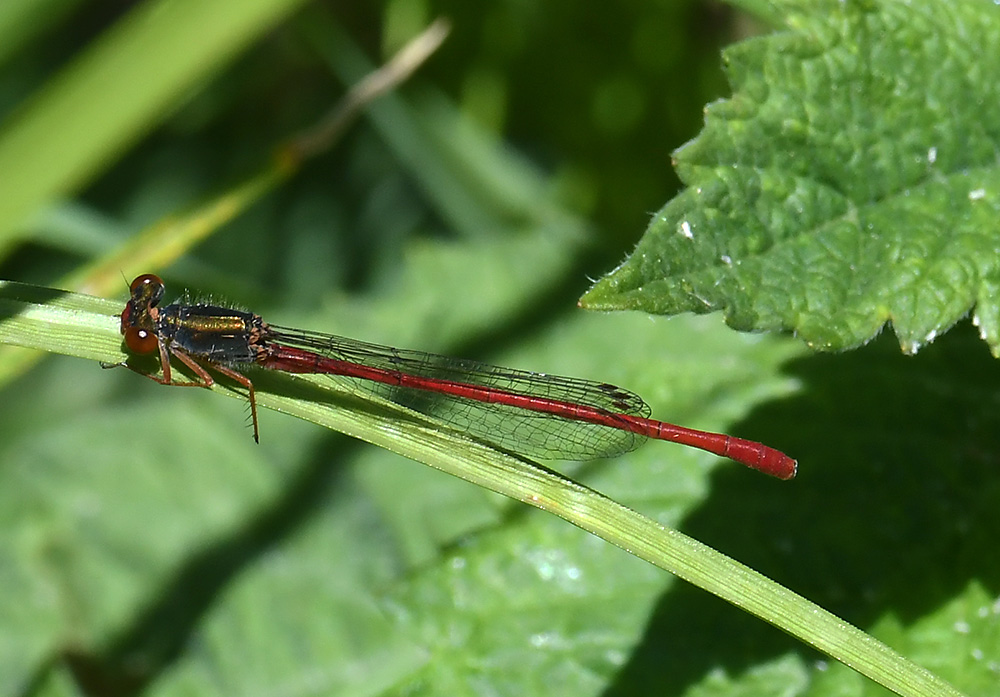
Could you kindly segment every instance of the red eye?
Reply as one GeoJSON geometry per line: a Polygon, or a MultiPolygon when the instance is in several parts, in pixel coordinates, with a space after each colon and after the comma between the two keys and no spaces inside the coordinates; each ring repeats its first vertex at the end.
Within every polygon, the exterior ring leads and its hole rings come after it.
{"type": "Polygon", "coordinates": [[[158,342],[156,336],[148,330],[133,326],[127,328],[124,333],[124,341],[129,350],[134,353],[141,355],[150,354],[154,352],[158,349],[158,342]]]}
{"type": "Polygon", "coordinates": [[[132,309],[131,304],[127,304],[120,317],[121,317],[120,330],[122,334],[126,334],[125,333],[131,324],[132,309]]]}
{"type": "Polygon", "coordinates": [[[130,286],[130,291],[134,296],[137,290],[144,286],[151,284],[159,286],[164,286],[163,282],[159,277],[154,274],[143,274],[134,279],[130,286]]]}

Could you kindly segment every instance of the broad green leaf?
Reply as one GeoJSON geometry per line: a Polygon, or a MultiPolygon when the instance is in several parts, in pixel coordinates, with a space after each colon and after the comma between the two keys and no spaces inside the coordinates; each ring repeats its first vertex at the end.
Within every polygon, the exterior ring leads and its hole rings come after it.
{"type": "MultiPolygon", "coordinates": [[[[439,690],[471,690],[483,679],[507,694],[539,690],[552,674],[560,675],[568,694],[592,693],[608,683],[628,653],[666,578],[605,544],[589,550],[574,531],[546,518],[543,522],[485,518],[497,530],[468,531],[477,547],[443,546],[428,567],[408,569],[389,544],[380,562],[350,533],[334,545],[307,543],[307,558],[299,559],[295,544],[285,550],[291,566],[281,557],[260,567],[264,573],[234,587],[236,601],[205,622],[207,656],[195,650],[185,663],[205,682],[207,674],[223,679],[226,693],[260,685],[296,691],[303,667],[350,648],[365,666],[394,664],[392,683],[402,694],[430,681],[439,690]],[[348,554],[329,551],[349,542],[350,554],[358,555],[360,582],[345,576],[348,554]],[[367,624],[373,632],[359,648],[356,624],[367,624]],[[302,577],[318,595],[303,605],[302,577]],[[345,618],[342,630],[334,630],[328,617],[345,618]],[[374,572],[381,587],[373,592],[366,580],[374,572]]],[[[0,550],[0,565],[21,572],[6,579],[13,593],[6,605],[32,645],[0,644],[0,661],[11,667],[41,659],[61,643],[83,648],[88,671],[144,682],[169,659],[209,602],[200,584],[208,577],[221,585],[269,543],[321,503],[323,470],[320,460],[278,501],[272,476],[245,477],[247,466],[273,473],[246,438],[238,450],[216,436],[200,414],[185,412],[175,431],[161,427],[151,411],[133,408],[97,418],[77,414],[41,425],[43,437],[18,436],[4,457],[9,526],[20,534],[0,550]],[[269,498],[276,506],[232,541],[227,530],[269,498]],[[150,596],[175,562],[194,554],[156,601],[150,596]],[[123,466],[133,474],[125,487],[115,485],[123,466]],[[121,492],[121,500],[109,505],[98,492],[121,492]],[[67,452],[62,439],[80,440],[81,449],[67,452]],[[182,513],[197,505],[198,517],[182,513]],[[48,463],[40,475],[32,465],[48,463]]],[[[258,403],[341,430],[556,515],[772,623],[903,695],[960,694],[942,681],[826,611],[700,543],[555,472],[487,448],[396,408],[350,398],[327,381],[325,389],[295,388],[258,375],[258,403]]],[[[710,393],[727,389],[734,345],[718,341],[711,331],[696,339],[695,322],[662,324],[657,338],[639,317],[578,317],[556,341],[594,357],[615,355],[623,341],[634,351],[629,362],[651,353],[642,340],[687,353],[695,348],[704,402],[721,401],[710,393]]],[[[117,342],[113,318],[82,310],[88,304],[112,303],[54,293],[51,333],[31,288],[5,283],[6,304],[29,306],[0,325],[0,339],[88,356],[91,349],[72,349],[74,322],[107,350],[117,342]]],[[[683,477],[645,477],[622,461],[611,467],[642,507],[661,498],[696,502],[683,477]]],[[[743,341],[761,370],[752,392],[771,391],[779,350],[754,351],[752,338],[743,341]]],[[[364,508],[361,527],[379,541],[400,518],[378,515],[374,502],[348,495],[364,508]]],[[[359,682],[339,661],[333,674],[320,671],[312,679],[325,690],[359,682]]],[[[649,466],[663,459],[663,443],[628,461],[649,466]]],[[[681,361],[664,361],[667,373],[688,369],[681,361]]],[[[781,540],[768,536],[764,546],[774,550],[781,540]]],[[[417,493],[395,486],[397,498],[417,493]]],[[[24,675],[8,671],[15,686],[24,675]]],[[[674,453],[680,463],[693,454],[674,453]]],[[[74,383],[69,390],[93,391],[74,383]]]]}
{"type": "Polygon", "coordinates": [[[727,323],[740,330],[790,330],[814,348],[833,350],[859,346],[890,323],[904,351],[915,352],[972,310],[981,334],[995,355],[1000,355],[1000,171],[996,156],[1000,141],[1000,6],[985,0],[915,3],[892,0],[857,2],[772,2],[786,20],[782,31],[735,45],[724,52],[734,96],[709,106],[703,132],[674,155],[677,169],[687,188],[657,214],[632,257],[583,296],[583,305],[601,309],[637,309],[660,313],[724,311],[727,323]]]}

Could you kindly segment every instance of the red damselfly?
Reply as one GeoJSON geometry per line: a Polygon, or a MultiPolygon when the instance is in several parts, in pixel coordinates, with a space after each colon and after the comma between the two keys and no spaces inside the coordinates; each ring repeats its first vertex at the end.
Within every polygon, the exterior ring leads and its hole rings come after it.
{"type": "Polygon", "coordinates": [[[162,280],[151,273],[137,277],[130,285],[130,298],[121,316],[121,329],[128,351],[141,355],[159,354],[163,376],[142,373],[161,384],[211,387],[215,382],[209,370],[228,377],[247,388],[255,441],[259,438],[254,384],[249,378],[233,368],[252,365],[291,373],[326,374],[354,379],[359,388],[440,420],[471,437],[519,455],[549,459],[586,460],[617,455],[637,447],[646,437],[675,442],[709,451],[781,479],[790,479],[796,474],[796,461],[774,448],[745,439],[691,429],[651,419],[649,406],[636,394],[610,384],[499,367],[473,361],[376,345],[342,337],[268,324],[257,314],[209,304],[160,304],[166,289],[162,280]],[[170,362],[172,356],[193,372],[197,382],[175,382],[170,362]]]}

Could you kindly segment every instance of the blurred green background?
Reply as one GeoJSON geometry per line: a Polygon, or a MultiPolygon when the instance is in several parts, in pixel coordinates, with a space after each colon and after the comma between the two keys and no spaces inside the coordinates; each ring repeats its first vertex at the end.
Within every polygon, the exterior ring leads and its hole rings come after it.
{"type": "MultiPolygon", "coordinates": [[[[567,297],[585,290],[587,277],[606,271],[630,249],[654,212],[679,186],[669,166],[670,151],[698,132],[703,104],[725,93],[718,48],[740,36],[746,24],[722,3],[688,2],[624,3],[611,8],[552,2],[537,7],[522,3],[403,3],[315,4],[268,30],[229,61],[223,61],[117,143],[75,185],[51,192],[68,197],[75,207],[58,221],[33,219],[0,265],[2,277],[44,283],[162,216],[204,199],[263,165],[278,141],[311,125],[344,92],[343,75],[334,75],[317,54],[317,42],[343,53],[339,40],[309,21],[312,12],[336,23],[344,38],[373,61],[381,62],[435,17],[449,17],[455,28],[443,47],[400,92],[421,106],[420,118],[435,119],[435,108],[468,121],[481,138],[524,159],[546,186],[545,201],[589,222],[587,238],[565,280],[567,297]]],[[[429,236],[500,236],[500,225],[524,223],[493,191],[472,191],[491,206],[479,221],[495,223],[489,228],[459,229],[421,190],[419,163],[404,162],[372,125],[362,121],[334,149],[311,161],[295,179],[253,207],[212,240],[188,252],[191,273],[176,272],[191,285],[242,283],[241,291],[287,292],[290,278],[310,276],[316,283],[357,290],[379,283],[381,275],[396,267],[407,241],[429,236]]],[[[131,9],[135,3],[62,2],[22,3],[26,17],[8,23],[7,54],[0,76],[0,107],[9,121],[56,73],[131,9]]],[[[2,176],[9,186],[23,176],[7,170],[2,176]]],[[[141,86],[124,84],[116,86],[124,93],[141,86]]]]}
{"type": "MultiPolygon", "coordinates": [[[[630,251],[653,214],[678,190],[669,153],[698,132],[705,103],[727,94],[719,50],[764,28],[721,2],[299,2],[292,0],[113,2],[6,0],[0,6],[0,277],[123,299],[130,278],[148,270],[164,276],[171,298],[186,288],[251,309],[278,323],[620,384],[645,396],[660,419],[757,438],[800,457],[804,469],[793,485],[772,482],[705,454],[656,443],[609,463],[557,467],[666,525],[679,526],[876,633],[937,669],[960,671],[935,642],[903,630],[943,606],[932,631],[944,631],[991,592],[975,585],[975,561],[992,545],[987,530],[966,549],[963,564],[941,565],[921,531],[932,530],[945,550],[960,533],[951,505],[981,521],[991,493],[919,458],[929,451],[957,466],[995,431],[995,415],[954,425],[948,448],[919,439],[977,399],[982,361],[949,360],[949,346],[966,356],[978,350],[969,331],[906,360],[890,339],[842,358],[808,359],[794,338],[737,335],[718,316],[663,319],[581,312],[575,298],[630,251]],[[287,139],[313,125],[357,81],[438,16],[453,23],[448,41],[402,88],[380,100],[333,146],[231,204],[233,188],[270,172],[287,139]],[[937,405],[921,393],[915,370],[942,388],[937,405]],[[901,567],[887,549],[905,549],[909,564],[901,567]],[[916,518],[906,504],[936,501],[916,518]]],[[[261,413],[261,446],[252,443],[243,404],[201,391],[168,390],[121,369],[102,371],[91,361],[54,356],[32,367],[3,353],[8,371],[0,396],[0,694],[790,694],[809,685],[853,685],[857,677],[841,666],[830,667],[777,631],[568,525],[406,460],[273,412],[261,413]]]]}

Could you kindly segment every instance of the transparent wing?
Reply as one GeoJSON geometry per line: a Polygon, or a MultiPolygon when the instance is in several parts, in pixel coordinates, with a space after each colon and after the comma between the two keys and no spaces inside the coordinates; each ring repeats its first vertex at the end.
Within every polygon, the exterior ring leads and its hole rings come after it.
{"type": "Polygon", "coordinates": [[[360,392],[374,394],[447,423],[454,428],[477,439],[525,456],[552,459],[583,460],[614,456],[635,449],[645,437],[612,426],[573,419],[502,402],[504,395],[517,395],[538,400],[588,406],[612,414],[648,417],[651,410],[640,397],[624,389],[605,383],[499,367],[467,359],[459,359],[417,351],[392,348],[341,337],[271,325],[265,325],[265,341],[304,349],[334,360],[371,367],[387,373],[399,373],[429,380],[424,387],[402,386],[359,378],[340,378],[348,381],[360,392]],[[483,402],[435,390],[434,380],[486,387],[500,395],[501,401],[483,402]]]}

